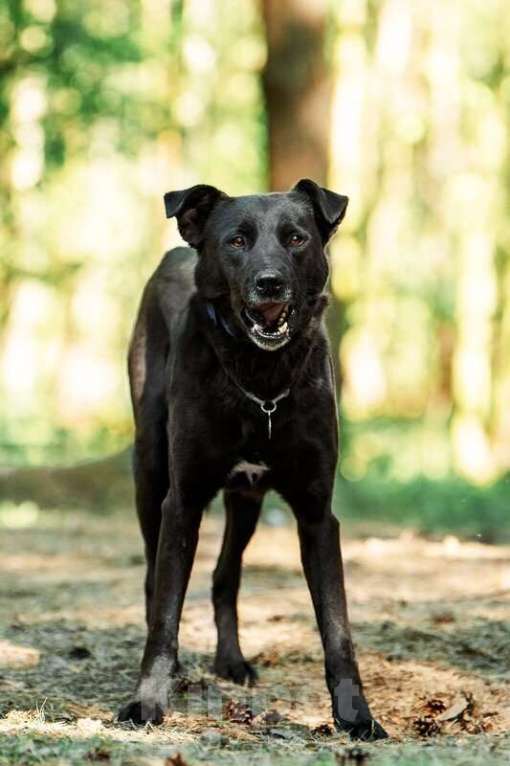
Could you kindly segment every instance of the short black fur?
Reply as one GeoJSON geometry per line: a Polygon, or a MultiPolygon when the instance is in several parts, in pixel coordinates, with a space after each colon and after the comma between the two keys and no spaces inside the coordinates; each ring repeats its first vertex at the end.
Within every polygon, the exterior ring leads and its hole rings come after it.
{"type": "Polygon", "coordinates": [[[344,216],[348,199],[303,178],[290,192],[234,198],[206,184],[165,195],[166,216],[176,216],[182,237],[194,248],[177,248],[167,253],[145,288],[129,351],[129,373],[136,431],[134,461],[137,509],[147,552],[146,607],[148,633],[139,682],[131,702],[120,711],[119,720],[160,723],[171,700],[172,684],[178,669],[178,631],[183,602],[193,562],[203,510],[221,488],[224,492],[226,523],[222,550],[213,577],[213,602],[218,635],[215,671],[239,683],[253,683],[257,674],[241,653],[238,635],[237,602],[243,552],[256,527],[265,491],[272,487],[289,503],[297,519],[302,560],[324,648],[326,677],[336,725],[360,740],[386,737],[384,729],[372,718],[363,691],[349,631],[339,539],[339,525],[330,508],[337,457],[337,418],[331,358],[323,323],[328,264],[324,248],[344,216]],[[291,391],[277,403],[269,439],[267,416],[246,392],[266,401],[276,399],[286,388],[291,391]]]}

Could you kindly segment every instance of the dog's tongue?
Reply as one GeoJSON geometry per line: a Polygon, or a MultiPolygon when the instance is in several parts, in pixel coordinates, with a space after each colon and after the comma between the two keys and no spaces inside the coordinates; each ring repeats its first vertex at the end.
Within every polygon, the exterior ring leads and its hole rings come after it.
{"type": "Polygon", "coordinates": [[[257,312],[263,316],[265,324],[268,325],[274,323],[279,317],[285,307],[285,303],[277,302],[269,302],[264,304],[257,306],[257,312]]]}

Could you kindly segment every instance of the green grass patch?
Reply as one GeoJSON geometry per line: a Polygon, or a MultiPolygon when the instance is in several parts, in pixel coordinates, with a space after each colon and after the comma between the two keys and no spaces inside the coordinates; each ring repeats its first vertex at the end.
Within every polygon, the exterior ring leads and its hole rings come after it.
{"type": "Polygon", "coordinates": [[[359,521],[413,528],[418,532],[432,535],[453,534],[492,543],[510,541],[510,477],[506,477],[487,487],[475,486],[458,477],[437,480],[421,477],[407,481],[367,477],[362,480],[354,482],[339,478],[336,485],[334,507],[339,517],[359,521]]]}

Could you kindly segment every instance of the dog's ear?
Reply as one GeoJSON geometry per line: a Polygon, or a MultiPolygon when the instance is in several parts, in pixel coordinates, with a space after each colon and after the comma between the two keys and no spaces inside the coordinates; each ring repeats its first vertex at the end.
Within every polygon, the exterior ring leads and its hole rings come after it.
{"type": "Polygon", "coordinates": [[[180,234],[187,243],[196,248],[201,244],[206,221],[213,208],[220,198],[226,198],[225,194],[213,186],[201,184],[185,190],[169,192],[164,195],[165,210],[167,219],[176,215],[180,234]]]}
{"type": "Polygon", "coordinates": [[[307,196],[312,203],[316,220],[322,239],[326,243],[334,233],[343,219],[345,215],[348,203],[348,197],[337,193],[320,186],[310,179],[302,179],[296,183],[291,191],[299,192],[307,196]]]}

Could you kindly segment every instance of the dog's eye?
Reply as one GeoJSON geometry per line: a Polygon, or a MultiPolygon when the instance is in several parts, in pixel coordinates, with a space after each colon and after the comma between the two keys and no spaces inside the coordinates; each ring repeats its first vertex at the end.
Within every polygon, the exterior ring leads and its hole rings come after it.
{"type": "Polygon", "coordinates": [[[244,237],[238,235],[232,238],[229,243],[231,246],[237,249],[241,248],[245,246],[245,241],[244,237]]]}
{"type": "Polygon", "coordinates": [[[301,235],[296,232],[293,232],[288,239],[288,244],[291,246],[299,246],[303,244],[305,240],[305,238],[301,235]]]}

